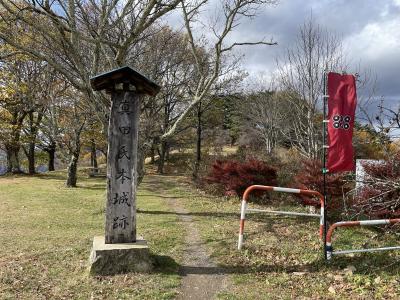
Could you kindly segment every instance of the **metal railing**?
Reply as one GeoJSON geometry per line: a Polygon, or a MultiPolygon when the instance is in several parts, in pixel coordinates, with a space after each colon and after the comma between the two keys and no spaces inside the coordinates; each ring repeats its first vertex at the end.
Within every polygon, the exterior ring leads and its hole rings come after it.
{"type": "Polygon", "coordinates": [[[319,232],[321,239],[324,231],[324,198],[322,194],[317,191],[309,190],[297,189],[281,187],[266,186],[260,185],[252,185],[246,189],[243,195],[241,206],[241,211],[240,224],[238,244],[238,250],[242,249],[244,238],[244,227],[246,212],[261,212],[273,214],[284,215],[304,216],[309,217],[316,217],[320,218],[320,228],[319,232]],[[302,213],[298,212],[280,211],[267,210],[257,209],[253,209],[247,208],[248,199],[251,193],[256,190],[270,191],[299,194],[318,197],[320,200],[321,205],[320,214],[302,213]]]}
{"type": "Polygon", "coordinates": [[[365,226],[384,225],[400,223],[400,219],[381,219],[379,220],[352,221],[343,221],[335,223],[329,227],[326,238],[326,245],[325,245],[327,253],[327,259],[330,260],[333,255],[348,254],[353,253],[370,252],[383,251],[396,250],[400,250],[400,246],[386,247],[375,248],[353,249],[349,250],[333,251],[332,240],[332,235],[335,229],[339,227],[346,227],[365,226]]]}

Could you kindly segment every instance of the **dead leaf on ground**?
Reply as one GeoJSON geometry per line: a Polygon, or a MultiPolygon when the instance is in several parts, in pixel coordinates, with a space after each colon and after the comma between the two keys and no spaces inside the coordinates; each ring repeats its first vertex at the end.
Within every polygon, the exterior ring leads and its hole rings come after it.
{"type": "Polygon", "coordinates": [[[343,277],[340,275],[335,275],[334,278],[335,281],[343,281],[343,277]]]}
{"type": "Polygon", "coordinates": [[[329,292],[333,294],[336,294],[336,292],[333,286],[330,286],[328,289],[329,292]]]}
{"type": "Polygon", "coordinates": [[[346,273],[344,274],[353,275],[354,271],[356,271],[356,269],[353,265],[349,265],[344,269],[342,270],[346,273]]]}

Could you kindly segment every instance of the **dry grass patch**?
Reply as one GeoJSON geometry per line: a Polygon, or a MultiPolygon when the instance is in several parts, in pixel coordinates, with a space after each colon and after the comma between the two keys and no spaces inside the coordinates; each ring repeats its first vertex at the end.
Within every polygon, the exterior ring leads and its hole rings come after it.
{"type": "MultiPolygon", "coordinates": [[[[174,214],[152,215],[138,213],[138,233],[147,239],[157,265],[155,271],[150,274],[137,274],[133,273],[117,276],[89,278],[87,274],[87,264],[93,236],[103,234],[104,223],[105,179],[89,179],[84,176],[80,177],[76,189],[64,188],[65,172],[55,172],[47,175],[0,177],[0,299],[130,299],[134,298],[147,299],[173,299],[179,287],[178,263],[183,239],[181,225],[174,214]]],[[[147,189],[145,182],[139,189],[138,208],[148,210],[169,210],[157,190],[147,189]]]]}

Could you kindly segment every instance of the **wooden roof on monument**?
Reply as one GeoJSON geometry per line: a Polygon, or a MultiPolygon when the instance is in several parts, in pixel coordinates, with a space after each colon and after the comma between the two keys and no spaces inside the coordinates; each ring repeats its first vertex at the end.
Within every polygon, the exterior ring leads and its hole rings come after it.
{"type": "Polygon", "coordinates": [[[90,78],[90,83],[94,91],[99,91],[105,89],[109,91],[113,91],[116,84],[124,83],[130,84],[135,86],[137,91],[143,93],[147,94],[151,96],[155,96],[159,92],[161,87],[154,82],[150,80],[146,77],[138,72],[127,66],[125,66],[120,68],[112,70],[108,72],[100,74],[94,77],[90,78]]]}

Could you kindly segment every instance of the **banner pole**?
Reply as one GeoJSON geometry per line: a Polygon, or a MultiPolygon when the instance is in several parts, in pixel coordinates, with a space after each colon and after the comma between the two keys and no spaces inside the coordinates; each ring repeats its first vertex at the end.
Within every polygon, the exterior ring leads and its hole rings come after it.
{"type": "Polygon", "coordinates": [[[327,259],[327,251],[326,247],[327,237],[327,207],[326,203],[327,198],[326,183],[326,175],[327,171],[326,166],[326,148],[327,150],[326,143],[327,141],[326,126],[328,120],[326,120],[327,115],[326,111],[327,105],[327,101],[329,96],[327,94],[327,70],[324,70],[323,75],[323,131],[323,170],[322,168],[323,176],[323,186],[324,212],[324,216],[323,220],[324,224],[324,243],[323,247],[324,251],[324,257],[326,261],[327,259]]]}

